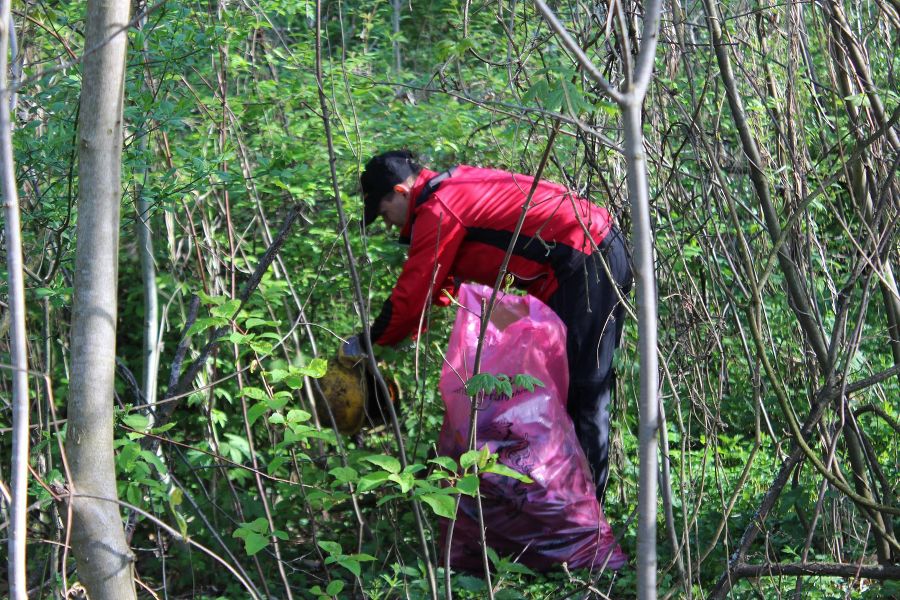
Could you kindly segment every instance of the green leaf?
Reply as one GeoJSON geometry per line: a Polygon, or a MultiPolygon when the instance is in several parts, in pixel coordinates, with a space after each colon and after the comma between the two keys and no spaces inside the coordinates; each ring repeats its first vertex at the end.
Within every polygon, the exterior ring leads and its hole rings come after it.
{"type": "Polygon", "coordinates": [[[226,339],[231,343],[239,345],[255,338],[254,334],[245,334],[235,331],[230,334],[226,339]]]}
{"type": "Polygon", "coordinates": [[[471,450],[464,453],[460,458],[460,466],[464,469],[468,469],[474,465],[475,465],[479,458],[480,452],[476,450],[471,450]]]}
{"type": "Polygon", "coordinates": [[[298,370],[301,375],[316,378],[320,378],[324,376],[327,370],[327,360],[320,358],[313,358],[306,366],[298,368],[298,370]]]}
{"type": "Polygon", "coordinates": [[[149,416],[139,413],[130,413],[122,417],[122,421],[129,427],[138,431],[144,431],[149,424],[149,416]]]}
{"type": "Polygon", "coordinates": [[[244,538],[245,550],[248,556],[253,556],[264,548],[269,544],[268,538],[255,532],[249,532],[244,538]]]}
{"type": "Polygon", "coordinates": [[[257,403],[248,409],[247,413],[248,415],[248,423],[251,427],[256,420],[266,412],[269,408],[268,403],[257,403]]]}
{"type": "Polygon", "coordinates": [[[486,584],[482,579],[467,575],[458,575],[453,578],[454,588],[459,588],[466,591],[473,592],[478,592],[486,589],[486,584]]]}
{"type": "Polygon", "coordinates": [[[483,469],[487,466],[492,456],[488,446],[484,445],[481,449],[478,456],[478,468],[483,469]]]}
{"type": "Polygon", "coordinates": [[[343,554],[341,544],[336,542],[320,540],[318,544],[323,550],[331,556],[337,556],[343,554]]]}
{"type": "Polygon", "coordinates": [[[154,465],[157,471],[162,475],[167,475],[167,468],[158,455],[148,450],[141,450],[140,455],[146,461],[154,465]]]}
{"type": "Polygon", "coordinates": [[[426,466],[420,463],[414,463],[409,465],[403,470],[403,474],[404,473],[414,474],[426,469],[426,466]]]}
{"type": "Polygon", "coordinates": [[[435,458],[428,461],[430,463],[436,464],[449,471],[455,472],[457,467],[456,462],[452,458],[445,456],[439,456],[435,458]]]}
{"type": "Polygon", "coordinates": [[[530,392],[534,391],[535,387],[545,387],[545,384],[541,380],[526,374],[517,374],[513,380],[513,386],[519,388],[525,389],[530,392]]]}
{"type": "Polygon", "coordinates": [[[378,487],[386,481],[387,481],[390,474],[383,471],[376,472],[370,473],[360,478],[358,486],[358,492],[362,493],[374,489],[378,487]]]}
{"type": "Polygon", "coordinates": [[[311,419],[312,415],[308,412],[298,409],[291,409],[287,414],[286,419],[289,424],[296,424],[308,421],[311,419]]]}
{"type": "Polygon", "coordinates": [[[427,494],[420,497],[422,500],[429,505],[436,515],[450,519],[454,519],[456,503],[455,497],[447,494],[427,494]]]}
{"type": "Polygon", "coordinates": [[[488,373],[480,373],[470,378],[465,385],[466,392],[468,396],[474,396],[481,392],[489,393],[496,389],[497,382],[497,378],[488,373]]]}
{"type": "Polygon", "coordinates": [[[251,329],[255,327],[262,326],[275,326],[279,323],[273,321],[261,319],[256,317],[250,317],[246,319],[244,324],[246,329],[251,329]]]}
{"type": "Polygon", "coordinates": [[[201,290],[198,290],[197,294],[204,304],[218,306],[224,303],[228,298],[224,296],[212,296],[207,294],[201,290]]]}
{"type": "Polygon", "coordinates": [[[223,318],[201,318],[196,320],[192,326],[188,330],[186,336],[189,337],[196,333],[199,333],[211,328],[226,325],[228,324],[228,320],[223,318]]]}
{"type": "Polygon", "coordinates": [[[403,498],[404,496],[400,494],[387,494],[381,497],[376,501],[376,506],[379,507],[391,501],[399,498],[403,498]]]}
{"type": "Polygon", "coordinates": [[[280,410],[286,406],[293,398],[289,392],[278,392],[271,398],[266,401],[268,407],[275,411],[280,410]]]}
{"type": "Polygon", "coordinates": [[[359,562],[353,559],[349,558],[339,558],[337,562],[358,577],[361,575],[361,570],[359,562]]]}
{"type": "Polygon", "coordinates": [[[264,517],[260,517],[249,523],[243,523],[242,526],[247,528],[258,533],[265,533],[269,531],[268,522],[264,517]]]}
{"type": "Polygon", "coordinates": [[[479,488],[479,477],[473,473],[460,479],[455,486],[460,492],[469,496],[475,496],[479,488]]]}
{"type": "Polygon", "coordinates": [[[249,345],[252,350],[257,353],[265,355],[270,354],[273,348],[273,344],[269,342],[261,340],[254,340],[249,340],[249,345]]]}
{"type": "Polygon", "coordinates": [[[348,555],[350,556],[348,557],[361,562],[375,561],[376,559],[375,557],[366,553],[361,553],[357,554],[348,555]]]}
{"type": "Polygon", "coordinates": [[[401,493],[405,494],[411,489],[414,483],[415,479],[413,475],[409,473],[395,474],[393,473],[389,475],[388,479],[397,483],[400,487],[401,493]]]}
{"type": "Polygon", "coordinates": [[[329,471],[329,472],[335,479],[342,483],[353,483],[358,479],[358,475],[357,471],[349,467],[337,467],[329,471]]]}
{"type": "Polygon", "coordinates": [[[273,383],[277,383],[281,381],[285,378],[290,374],[288,370],[282,369],[273,369],[268,371],[268,375],[269,381],[273,383]]]}
{"type": "Polygon", "coordinates": [[[512,396],[512,385],[507,375],[495,375],[488,373],[481,373],[472,377],[467,381],[465,386],[467,395],[474,396],[481,392],[487,394],[498,393],[507,396],[512,396]]]}
{"type": "Polygon", "coordinates": [[[512,562],[503,560],[498,566],[498,570],[513,573],[529,575],[535,575],[535,573],[529,568],[523,564],[516,562],[512,562]]]}
{"type": "Polygon", "coordinates": [[[494,463],[494,464],[486,466],[482,472],[493,473],[509,477],[528,484],[534,483],[533,479],[528,476],[513,469],[501,463],[494,463]]]}
{"type": "Polygon", "coordinates": [[[265,519],[258,519],[250,523],[244,523],[232,534],[232,536],[244,540],[245,550],[249,556],[253,556],[268,545],[269,539],[262,533],[268,531],[268,526],[265,519]]]}
{"type": "Polygon", "coordinates": [[[401,464],[396,458],[384,455],[371,455],[361,459],[376,465],[393,474],[398,474],[401,469],[401,464]]]}
{"type": "Polygon", "coordinates": [[[210,314],[214,317],[229,319],[235,314],[240,307],[241,303],[240,299],[232,299],[224,302],[220,305],[210,309],[210,314]]]}
{"type": "Polygon", "coordinates": [[[156,434],[160,434],[165,432],[175,427],[178,424],[175,422],[170,420],[169,422],[162,426],[151,429],[151,433],[156,434]]]}
{"type": "Polygon", "coordinates": [[[344,589],[345,585],[344,581],[340,580],[332,580],[326,588],[325,593],[330,596],[337,596],[344,589]]]}
{"type": "Polygon", "coordinates": [[[525,92],[522,97],[523,103],[529,103],[536,100],[543,101],[549,95],[550,91],[549,83],[544,79],[539,79],[536,83],[525,92]]]}
{"type": "Polygon", "coordinates": [[[258,388],[254,387],[245,387],[241,389],[241,395],[248,397],[255,400],[263,401],[268,399],[268,394],[264,391],[258,388]]]}

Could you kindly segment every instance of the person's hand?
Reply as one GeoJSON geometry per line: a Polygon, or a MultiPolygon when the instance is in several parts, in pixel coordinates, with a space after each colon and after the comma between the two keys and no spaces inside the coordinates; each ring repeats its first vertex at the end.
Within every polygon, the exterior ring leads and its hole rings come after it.
{"type": "Polygon", "coordinates": [[[356,335],[351,337],[339,347],[338,354],[338,360],[342,363],[348,366],[353,366],[366,357],[363,347],[361,335],[356,335]]]}

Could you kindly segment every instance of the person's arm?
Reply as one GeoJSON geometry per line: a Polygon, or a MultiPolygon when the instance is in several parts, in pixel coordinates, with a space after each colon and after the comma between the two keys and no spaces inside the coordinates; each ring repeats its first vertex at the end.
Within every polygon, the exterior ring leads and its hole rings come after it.
{"type": "Polygon", "coordinates": [[[439,293],[449,278],[449,273],[457,251],[465,236],[465,229],[455,216],[449,213],[440,201],[435,200],[427,204],[417,215],[409,254],[396,284],[390,296],[385,302],[381,312],[373,323],[370,331],[372,342],[381,345],[393,345],[399,343],[412,333],[417,326],[423,311],[427,309],[433,299],[443,295],[439,293]],[[435,287],[430,287],[434,275],[435,287]],[[435,262],[438,266],[435,273],[435,262]]]}

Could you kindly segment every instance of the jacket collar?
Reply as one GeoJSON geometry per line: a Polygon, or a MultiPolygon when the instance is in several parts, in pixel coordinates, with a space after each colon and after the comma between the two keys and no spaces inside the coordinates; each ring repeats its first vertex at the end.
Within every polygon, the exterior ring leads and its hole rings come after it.
{"type": "Polygon", "coordinates": [[[417,178],[410,191],[408,212],[406,222],[400,232],[399,240],[403,243],[408,243],[411,238],[412,227],[414,219],[414,215],[417,205],[417,201],[422,191],[426,185],[437,173],[426,168],[422,168],[417,178]]]}

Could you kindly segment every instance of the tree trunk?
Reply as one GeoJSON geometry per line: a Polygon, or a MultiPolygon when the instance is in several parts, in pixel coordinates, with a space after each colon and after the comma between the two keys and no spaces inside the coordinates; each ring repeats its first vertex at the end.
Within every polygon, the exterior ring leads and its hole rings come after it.
{"type": "Polygon", "coordinates": [[[29,403],[22,248],[18,198],[15,176],[11,129],[10,107],[12,102],[7,75],[7,41],[14,36],[13,22],[10,17],[10,2],[6,0],[0,2],[0,92],[0,193],[3,198],[7,255],[8,290],[10,321],[9,331],[13,414],[11,514],[9,539],[9,595],[14,600],[27,598],[26,577],[26,510],[29,445],[29,403]]]}
{"type": "MultiPolygon", "coordinates": [[[[151,203],[144,192],[150,168],[148,164],[141,169],[140,182],[136,187],[135,200],[137,215],[136,225],[138,242],[138,251],[140,259],[144,306],[144,323],[142,389],[152,422],[155,417],[160,350],[158,337],[159,331],[159,322],[158,295],[154,254],[154,234],[151,218],[151,203]]],[[[139,151],[142,156],[146,154],[149,144],[150,131],[146,122],[140,137],[139,151]]],[[[145,36],[143,43],[144,64],[147,62],[148,42],[145,36]]],[[[146,23],[146,16],[138,22],[137,29],[142,30],[146,23]]]]}
{"type": "Polygon", "coordinates": [[[126,46],[125,27],[128,21],[130,4],[125,0],[89,0],[87,6],[83,79],[78,139],[79,161],[79,195],[71,346],[72,358],[71,380],[68,401],[68,427],[66,443],[72,498],[71,540],[80,580],[93,600],[134,599],[135,595],[132,573],[132,555],[126,542],[117,497],[113,443],[113,399],[117,306],[117,278],[121,191],[122,111],[126,46]]]}
{"type": "MultiPolygon", "coordinates": [[[[643,102],[652,77],[660,24],[661,2],[650,0],[644,3],[640,49],[634,62],[634,72],[625,64],[626,81],[623,90],[614,88],[569,34],[543,0],[535,0],[535,5],[562,42],[584,69],[618,105],[621,110],[628,189],[633,231],[635,291],[637,307],[640,380],[638,441],[639,445],[639,485],[638,494],[636,588],[638,600],[649,600],[657,598],[657,550],[656,543],[658,490],[657,486],[658,464],[657,460],[660,406],[659,401],[659,377],[656,276],[654,258],[654,239],[650,216],[650,192],[642,123],[643,102]]],[[[620,35],[632,42],[630,32],[620,29],[620,35]]]]}
{"type": "Polygon", "coordinates": [[[657,582],[656,530],[657,526],[657,440],[659,421],[656,284],[653,251],[654,243],[649,211],[649,190],[646,159],[643,146],[644,139],[641,128],[641,97],[622,106],[626,160],[628,167],[627,181],[631,206],[636,301],[638,321],[638,344],[640,363],[639,425],[638,430],[639,452],[639,472],[636,576],[638,598],[642,600],[656,598],[657,582]]]}
{"type": "Polygon", "coordinates": [[[400,73],[402,66],[401,53],[399,36],[400,32],[400,25],[402,6],[403,8],[402,0],[392,0],[392,26],[393,40],[392,42],[394,58],[394,67],[395,73],[400,73]]]}

